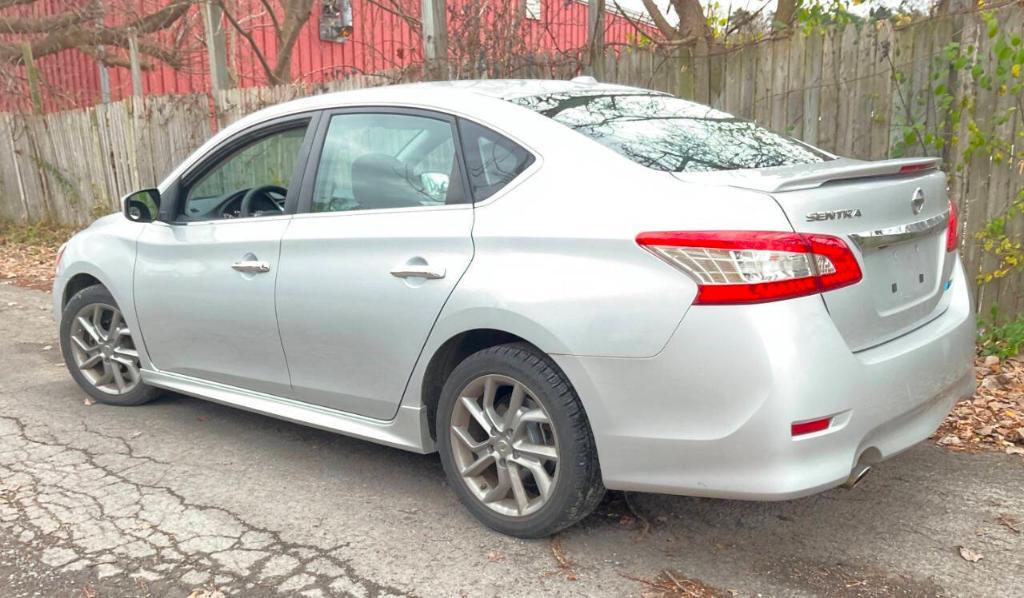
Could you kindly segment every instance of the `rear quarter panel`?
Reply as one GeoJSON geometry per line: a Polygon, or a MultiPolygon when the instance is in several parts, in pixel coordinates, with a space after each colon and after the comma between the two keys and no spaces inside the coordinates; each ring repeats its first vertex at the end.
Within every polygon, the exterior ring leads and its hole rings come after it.
{"type": "Polygon", "coordinates": [[[428,352],[461,331],[477,328],[493,328],[516,334],[548,353],[631,358],[651,357],[662,350],[696,295],[696,283],[635,244],[636,234],[646,231],[724,229],[792,230],[782,211],[768,195],[758,192],[686,183],[668,174],[637,165],[607,148],[551,120],[524,110],[516,131],[529,131],[532,144],[506,129],[485,122],[533,151],[539,160],[529,171],[493,197],[476,205],[473,234],[475,258],[440,315],[428,345],[428,352]]]}

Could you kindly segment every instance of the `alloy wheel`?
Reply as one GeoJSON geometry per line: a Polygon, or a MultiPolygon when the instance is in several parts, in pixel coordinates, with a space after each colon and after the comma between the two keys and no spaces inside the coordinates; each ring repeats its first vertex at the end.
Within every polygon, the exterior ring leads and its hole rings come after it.
{"type": "Polygon", "coordinates": [[[121,395],[132,391],[141,381],[138,353],[131,336],[131,332],[121,313],[116,307],[102,303],[92,303],[79,310],[71,324],[69,339],[71,351],[76,365],[85,379],[102,392],[113,395],[121,395]]]}
{"type": "Polygon", "coordinates": [[[549,498],[557,480],[559,455],[558,440],[548,414],[543,405],[524,384],[508,376],[489,374],[474,379],[460,393],[453,410],[450,425],[451,444],[454,461],[462,480],[474,496],[490,509],[503,515],[518,517],[529,515],[542,508],[549,498]]]}

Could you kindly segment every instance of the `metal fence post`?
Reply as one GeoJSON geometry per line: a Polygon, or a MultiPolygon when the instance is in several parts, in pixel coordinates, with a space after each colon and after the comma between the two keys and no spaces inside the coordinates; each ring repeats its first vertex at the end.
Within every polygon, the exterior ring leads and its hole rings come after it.
{"type": "Polygon", "coordinates": [[[604,56],[605,8],[605,0],[588,0],[588,10],[587,45],[589,53],[589,58],[585,73],[599,79],[604,79],[604,56]]]}
{"type": "Polygon", "coordinates": [[[227,67],[225,33],[222,24],[222,8],[207,0],[201,6],[209,64],[211,88],[215,92],[231,88],[231,83],[227,67]]]}
{"type": "Polygon", "coordinates": [[[448,44],[446,10],[444,0],[422,0],[422,35],[427,77],[433,79],[447,79],[449,75],[447,62],[448,54],[448,44]]]}

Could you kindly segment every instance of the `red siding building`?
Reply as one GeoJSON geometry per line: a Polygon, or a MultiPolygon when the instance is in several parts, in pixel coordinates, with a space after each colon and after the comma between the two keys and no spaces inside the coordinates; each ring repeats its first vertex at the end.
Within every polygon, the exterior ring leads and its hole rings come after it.
{"type": "MultiPolygon", "coordinates": [[[[419,31],[397,12],[382,6],[408,6],[408,14],[418,18],[420,0],[316,0],[311,17],[303,26],[291,57],[291,77],[294,82],[312,84],[343,78],[354,73],[394,72],[422,62],[423,54],[419,31]]],[[[86,50],[67,50],[37,59],[45,111],[92,105],[107,99],[114,101],[132,95],[132,75],[128,66],[101,66],[97,56],[102,52],[127,65],[127,54],[123,49],[108,47],[86,50]]],[[[203,93],[210,92],[209,67],[202,16],[198,7],[192,7],[186,16],[169,29],[143,39],[176,50],[177,67],[143,56],[142,87],[144,95],[203,93]]],[[[221,25],[225,33],[228,70],[235,86],[244,87],[268,85],[268,79],[259,57],[274,65],[277,55],[274,21],[261,0],[233,0],[241,8],[234,13],[253,41],[239,34],[224,18],[221,25]],[[258,54],[251,45],[261,48],[258,54]]],[[[526,2],[525,37],[519,47],[537,55],[578,56],[587,43],[587,4],[576,0],[519,0],[526,2]]],[[[19,67],[0,80],[0,110],[31,110],[25,67],[19,67]]],[[[649,26],[633,18],[609,12],[605,21],[605,44],[618,46],[635,43],[649,26]]],[[[89,0],[38,0],[33,3],[0,11],[4,17],[37,17],[61,15],[89,0]]],[[[465,24],[467,6],[481,6],[483,0],[457,0],[448,3],[449,36],[466,34],[458,29],[465,24]]],[[[103,0],[123,11],[126,5],[141,16],[160,8],[167,0],[103,0]]],[[[20,39],[7,33],[0,40],[11,42],[20,39]]]]}

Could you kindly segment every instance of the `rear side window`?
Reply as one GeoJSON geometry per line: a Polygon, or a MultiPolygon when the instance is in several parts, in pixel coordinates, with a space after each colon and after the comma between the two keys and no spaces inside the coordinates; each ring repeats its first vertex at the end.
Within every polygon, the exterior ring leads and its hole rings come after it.
{"type": "Polygon", "coordinates": [[[577,91],[556,94],[515,98],[510,101],[545,115],[610,148],[632,161],[653,169],[672,172],[694,172],[774,167],[822,162],[831,159],[828,155],[795,139],[774,133],[753,123],[701,105],[669,96],[630,93],[622,94],[588,94],[577,91]]]}
{"type": "Polygon", "coordinates": [[[460,119],[459,128],[464,157],[474,201],[483,201],[501,189],[533,163],[535,159],[533,155],[511,140],[491,130],[474,123],[460,119]]]}
{"type": "Polygon", "coordinates": [[[386,113],[351,113],[335,115],[331,119],[324,143],[315,184],[312,206],[312,212],[326,212],[435,206],[462,203],[464,198],[455,153],[453,125],[448,121],[419,115],[386,113]]]}

